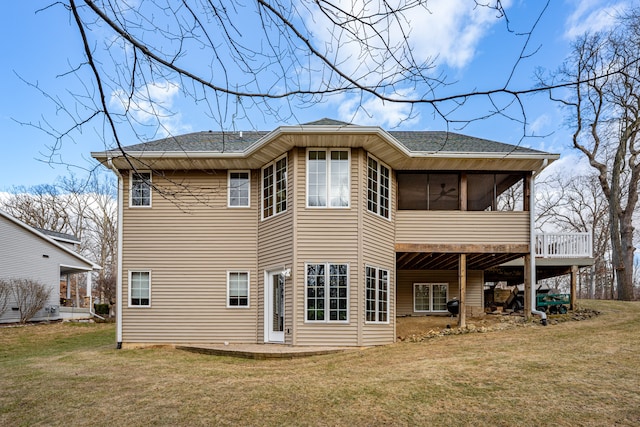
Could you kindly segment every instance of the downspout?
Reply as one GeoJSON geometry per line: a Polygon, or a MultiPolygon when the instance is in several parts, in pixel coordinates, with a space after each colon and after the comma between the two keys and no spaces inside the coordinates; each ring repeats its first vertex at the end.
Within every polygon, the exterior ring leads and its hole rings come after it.
{"type": "MultiPolygon", "coordinates": [[[[535,223],[535,178],[532,174],[530,189],[530,201],[529,205],[530,213],[530,261],[531,265],[530,272],[531,294],[530,298],[531,304],[531,313],[540,316],[542,325],[547,326],[547,316],[545,312],[537,310],[536,303],[537,302],[536,295],[537,282],[536,281],[536,246],[535,223]]],[[[545,160],[545,166],[546,164],[546,158],[545,160]]]]}
{"type": "Polygon", "coordinates": [[[116,337],[117,349],[122,349],[122,310],[123,306],[122,299],[122,252],[123,230],[122,224],[123,220],[123,179],[117,168],[113,165],[111,157],[107,157],[107,166],[115,173],[118,178],[118,207],[117,240],[117,288],[116,311],[116,337]]]}

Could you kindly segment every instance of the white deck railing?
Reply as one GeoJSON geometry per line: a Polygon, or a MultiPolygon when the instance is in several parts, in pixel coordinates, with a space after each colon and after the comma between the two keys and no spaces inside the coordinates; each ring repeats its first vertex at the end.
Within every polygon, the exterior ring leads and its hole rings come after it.
{"type": "Polygon", "coordinates": [[[551,258],[565,258],[592,257],[592,237],[590,232],[584,232],[580,233],[536,233],[536,254],[538,257],[551,258]]]}

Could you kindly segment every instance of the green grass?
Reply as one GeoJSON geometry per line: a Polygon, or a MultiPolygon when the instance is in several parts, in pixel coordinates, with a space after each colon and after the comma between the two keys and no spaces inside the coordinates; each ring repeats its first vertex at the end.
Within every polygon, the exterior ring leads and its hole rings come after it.
{"type": "Polygon", "coordinates": [[[596,307],[603,314],[589,320],[492,332],[438,337],[419,343],[404,342],[360,351],[299,359],[258,361],[189,353],[167,348],[116,350],[113,324],[54,324],[0,329],[0,425],[206,425],[342,425],[351,426],[404,425],[577,426],[640,425],[640,304],[605,301],[583,301],[582,305],[596,307]]]}

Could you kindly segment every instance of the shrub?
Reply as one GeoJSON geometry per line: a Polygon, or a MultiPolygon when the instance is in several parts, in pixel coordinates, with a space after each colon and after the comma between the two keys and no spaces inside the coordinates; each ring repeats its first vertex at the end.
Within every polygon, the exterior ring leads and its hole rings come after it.
{"type": "Polygon", "coordinates": [[[94,310],[96,314],[103,315],[109,315],[109,304],[94,304],[94,310]]]}
{"type": "Polygon", "coordinates": [[[20,323],[25,323],[35,316],[37,312],[44,308],[51,294],[51,289],[40,283],[34,280],[28,279],[10,279],[9,284],[19,310],[20,316],[20,323]]]}

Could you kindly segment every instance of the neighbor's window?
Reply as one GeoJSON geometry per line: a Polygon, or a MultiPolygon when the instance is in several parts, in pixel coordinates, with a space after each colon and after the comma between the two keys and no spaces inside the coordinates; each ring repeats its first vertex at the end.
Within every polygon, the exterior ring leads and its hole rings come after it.
{"type": "Polygon", "coordinates": [[[348,321],[348,264],[322,263],[320,264],[306,264],[306,320],[310,321],[331,322],[335,321],[340,322],[344,322],[348,321]]]}
{"type": "Polygon", "coordinates": [[[132,170],[130,177],[131,177],[130,196],[130,205],[134,207],[151,207],[151,172],[133,172],[132,170]]]}
{"type": "Polygon", "coordinates": [[[349,154],[349,150],[308,150],[307,159],[307,207],[349,207],[350,199],[349,154]]]}
{"type": "Polygon", "coordinates": [[[249,272],[228,272],[227,288],[228,290],[228,307],[249,307],[249,272]]]}
{"type": "Polygon", "coordinates": [[[448,283],[414,283],[414,312],[446,312],[447,308],[446,304],[448,296],[448,283]]]}
{"type": "Polygon", "coordinates": [[[228,176],[228,206],[233,207],[250,207],[250,172],[246,171],[229,171],[228,176]]]}
{"type": "Polygon", "coordinates": [[[286,211],[287,195],[287,155],[266,166],[262,169],[262,217],[265,219],[280,213],[286,211]]]}
{"type": "Polygon", "coordinates": [[[366,290],[366,321],[371,322],[387,322],[389,305],[388,301],[389,295],[389,272],[388,270],[367,266],[365,270],[366,290]]]}
{"type": "Polygon", "coordinates": [[[150,271],[129,271],[129,306],[150,307],[150,296],[151,282],[150,271]]]}
{"type": "Polygon", "coordinates": [[[368,157],[368,201],[367,206],[369,211],[378,214],[383,217],[389,219],[390,181],[390,170],[372,157],[368,157]]]}

